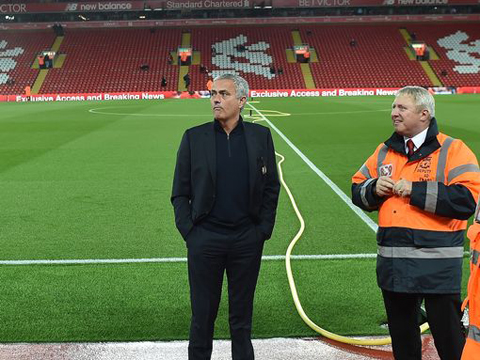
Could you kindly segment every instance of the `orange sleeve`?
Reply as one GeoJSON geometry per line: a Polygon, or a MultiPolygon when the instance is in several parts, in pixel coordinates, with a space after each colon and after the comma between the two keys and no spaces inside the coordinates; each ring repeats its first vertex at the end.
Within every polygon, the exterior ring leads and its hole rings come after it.
{"type": "Polygon", "coordinates": [[[452,144],[452,148],[449,152],[447,162],[445,177],[448,185],[458,184],[467,187],[470,191],[474,199],[478,199],[480,194],[480,171],[477,159],[475,155],[463,141],[457,139],[452,144]]]}

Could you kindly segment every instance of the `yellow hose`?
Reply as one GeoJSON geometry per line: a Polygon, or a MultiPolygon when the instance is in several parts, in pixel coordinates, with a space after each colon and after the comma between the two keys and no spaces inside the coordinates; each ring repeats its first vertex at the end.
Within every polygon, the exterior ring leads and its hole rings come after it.
{"type": "MultiPolygon", "coordinates": [[[[286,270],[291,292],[297,311],[305,323],[312,329],[323,336],[343,343],[358,345],[386,345],[391,343],[391,338],[389,337],[373,339],[359,339],[343,336],[327,331],[316,324],[308,317],[303,309],[300,301],[298,295],[291,267],[291,254],[297,242],[301,236],[305,228],[305,223],[303,218],[299,211],[294,198],[290,190],[284,180],[281,164],[286,159],[276,151],[276,155],[282,159],[278,162],[278,168],[281,182],[290,199],[290,200],[301,225],[299,230],[291,242],[286,253],[286,270]]],[[[429,328],[428,323],[424,323],[419,327],[422,333],[429,328]]]]}

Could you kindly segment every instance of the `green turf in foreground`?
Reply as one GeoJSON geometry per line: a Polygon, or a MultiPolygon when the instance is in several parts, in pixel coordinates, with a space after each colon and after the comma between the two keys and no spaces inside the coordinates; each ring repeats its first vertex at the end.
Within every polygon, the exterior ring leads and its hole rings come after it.
{"type": "MultiPolygon", "coordinates": [[[[0,268],[0,281],[3,290],[0,296],[0,338],[2,342],[110,341],[161,340],[186,339],[188,335],[190,313],[186,264],[133,264],[129,265],[45,266],[9,266],[0,268]]],[[[385,319],[380,292],[375,283],[375,261],[371,259],[349,260],[306,260],[293,262],[293,267],[298,286],[298,292],[307,315],[320,326],[336,333],[348,335],[385,334],[379,326],[385,319]]],[[[296,312],[288,287],[283,262],[277,261],[267,261],[263,263],[256,296],[253,335],[259,337],[314,336],[314,332],[304,324],[296,312]]],[[[217,338],[229,338],[225,288],[215,333],[217,338]]],[[[469,263],[465,260],[465,272],[469,263]]]]}

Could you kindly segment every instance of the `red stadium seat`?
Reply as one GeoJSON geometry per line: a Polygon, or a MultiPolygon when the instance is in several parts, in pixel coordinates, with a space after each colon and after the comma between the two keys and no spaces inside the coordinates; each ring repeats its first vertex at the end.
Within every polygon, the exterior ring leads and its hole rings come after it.
{"type": "Polygon", "coordinates": [[[347,25],[343,26],[310,26],[301,28],[302,39],[308,40],[309,45],[315,47],[320,62],[311,64],[312,73],[318,88],[329,88],[344,87],[348,88],[365,87],[400,87],[407,85],[431,86],[432,83],[418,62],[409,60],[404,50],[406,43],[400,33],[397,25],[347,25]],[[350,43],[353,38],[356,43],[354,47],[350,43]],[[308,30],[311,35],[306,35],[308,30]]]}
{"type": "MultiPolygon", "coordinates": [[[[286,27],[254,27],[246,28],[230,27],[219,30],[215,28],[198,28],[192,29],[191,36],[191,40],[194,50],[201,51],[201,63],[211,72],[214,70],[222,70],[219,66],[212,64],[212,46],[221,42],[236,38],[242,34],[247,41],[243,44],[248,47],[261,42],[269,43],[269,48],[263,51],[258,51],[253,46],[251,53],[257,55],[255,60],[248,60],[241,51],[236,53],[239,55],[233,57],[232,61],[246,64],[250,62],[255,62],[261,58],[261,52],[271,57],[273,67],[278,68],[283,68],[283,75],[276,74],[273,78],[269,79],[265,76],[249,72],[239,71],[238,73],[246,79],[252,89],[276,89],[305,88],[303,77],[300,68],[299,64],[287,62],[285,49],[294,47],[290,28],[286,27]]],[[[199,66],[191,66],[190,75],[192,79],[192,90],[206,90],[207,75],[200,72],[199,66]]]]}
{"type": "Polygon", "coordinates": [[[415,32],[417,40],[422,40],[432,47],[439,56],[439,60],[430,60],[429,62],[439,78],[445,86],[478,86],[480,81],[480,24],[443,24],[445,25],[432,27],[427,25],[408,25],[408,31],[415,32]],[[473,66],[468,66],[470,56],[475,58],[473,66]],[[451,47],[440,44],[450,43],[451,47]],[[466,61],[462,61],[462,56],[465,60],[466,55],[466,61]],[[479,43],[475,46],[473,42],[479,43]],[[465,67],[470,68],[465,71],[465,67]]]}
{"type": "MultiPolygon", "coordinates": [[[[50,70],[39,93],[79,93],[125,91],[155,91],[164,90],[160,85],[163,75],[167,81],[166,90],[177,90],[179,67],[168,64],[169,52],[175,50],[181,43],[182,29],[164,29],[152,32],[148,29],[67,29],[60,51],[66,54],[66,59],[62,68],[50,70]],[[143,64],[148,64],[148,71],[140,68],[143,64]]],[[[407,85],[432,86],[432,83],[418,61],[409,60],[404,49],[406,44],[396,24],[369,25],[334,25],[308,25],[297,27],[303,40],[316,50],[319,62],[309,64],[316,88],[399,87],[407,85]],[[349,43],[355,38],[355,46],[349,43]]],[[[194,51],[200,51],[202,64],[212,73],[227,72],[236,69],[238,73],[246,78],[252,89],[281,89],[306,88],[299,63],[288,63],[285,50],[293,47],[292,27],[286,26],[269,27],[246,27],[207,28],[199,27],[191,29],[191,41],[194,51]],[[283,69],[283,74],[272,76],[269,72],[270,66],[283,69]],[[212,46],[217,46],[217,54],[212,53],[212,46]],[[238,44],[244,45],[245,49],[237,48],[238,44]]],[[[433,47],[441,59],[428,61],[445,86],[478,86],[480,82],[480,71],[475,71],[461,63],[466,56],[459,51],[454,56],[448,46],[442,46],[439,40],[454,36],[452,42],[467,37],[460,45],[474,49],[480,30],[479,24],[446,24],[434,27],[421,24],[408,25],[409,32],[415,32],[418,40],[423,40],[433,47]]],[[[21,48],[23,52],[11,57],[16,64],[13,70],[4,70],[12,66],[12,60],[3,57],[0,61],[0,69],[15,81],[14,85],[0,84],[0,93],[5,94],[21,94],[26,85],[32,86],[38,74],[38,69],[30,69],[37,52],[51,48],[55,38],[53,31],[42,31],[1,32],[0,42],[7,43],[3,50],[21,48]]],[[[206,90],[207,74],[200,71],[200,65],[191,65],[189,69],[191,80],[190,90],[206,90]]],[[[478,50],[475,56],[472,49],[472,56],[478,58],[478,50]]]]}
{"type": "Polygon", "coordinates": [[[94,30],[68,30],[59,50],[67,55],[63,68],[51,70],[41,89],[41,93],[54,93],[58,92],[77,93],[125,91],[147,91],[176,90],[178,83],[178,67],[169,65],[167,61],[169,52],[176,49],[181,41],[181,29],[164,29],[152,33],[149,29],[98,29],[94,30]],[[167,87],[163,90],[160,85],[163,75],[167,81],[167,87]],[[143,70],[139,67],[144,64],[148,64],[148,70],[143,70]]]}
{"type": "Polygon", "coordinates": [[[40,51],[49,49],[53,43],[55,38],[53,31],[37,31],[7,32],[4,31],[0,32],[0,42],[1,46],[0,51],[7,53],[0,58],[0,71],[6,71],[8,78],[14,81],[14,85],[7,85],[4,80],[0,84],[0,94],[23,94],[24,89],[27,85],[32,86],[38,75],[38,70],[31,68],[37,55],[40,51]],[[13,60],[14,68],[10,70],[10,67],[2,69],[1,63],[13,60]],[[20,48],[15,52],[21,54],[7,56],[8,52],[17,48],[20,48]]]}

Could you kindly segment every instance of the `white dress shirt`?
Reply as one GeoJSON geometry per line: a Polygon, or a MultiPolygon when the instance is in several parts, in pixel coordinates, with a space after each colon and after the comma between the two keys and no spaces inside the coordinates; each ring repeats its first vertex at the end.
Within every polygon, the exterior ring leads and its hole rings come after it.
{"type": "Polygon", "coordinates": [[[407,141],[411,139],[413,141],[414,145],[414,151],[417,151],[425,141],[427,134],[428,130],[428,126],[427,128],[418,134],[411,138],[405,137],[404,135],[404,144],[407,155],[408,153],[407,141]]]}

